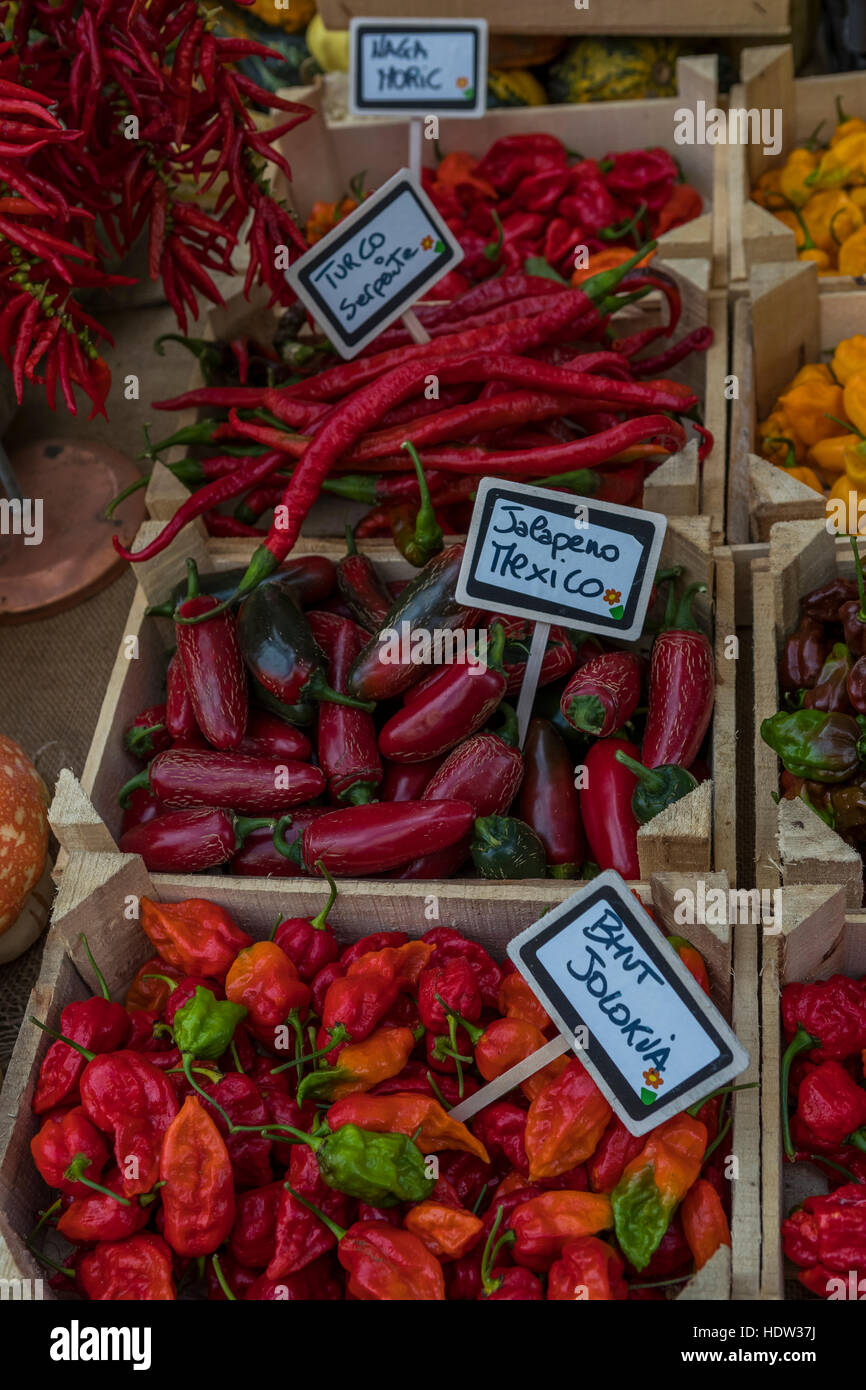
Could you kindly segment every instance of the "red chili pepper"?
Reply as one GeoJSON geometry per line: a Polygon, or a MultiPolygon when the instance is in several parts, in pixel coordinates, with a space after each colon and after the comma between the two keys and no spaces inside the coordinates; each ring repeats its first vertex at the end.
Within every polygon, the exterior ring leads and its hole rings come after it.
{"type": "Polygon", "coordinates": [[[688,768],[694,762],[710,722],[714,703],[715,677],[713,652],[708,638],[693,626],[691,607],[695,594],[704,591],[705,586],[696,583],[686,591],[677,611],[667,619],[665,627],[656,639],[651,654],[649,708],[640,759],[649,769],[673,763],[688,768]]]}
{"type": "Polygon", "coordinates": [[[147,868],[155,872],[197,872],[228,862],[242,845],[247,835],[256,828],[273,827],[273,821],[235,817],[228,811],[216,809],[199,809],[169,812],[127,830],[120,836],[119,847],[123,853],[140,854],[147,868]]]}
{"type": "Polygon", "coordinates": [[[271,828],[254,830],[246,837],[240,849],[232,857],[230,871],[232,875],[262,877],[299,877],[304,871],[300,862],[300,839],[306,826],[319,817],[329,814],[331,808],[324,806],[296,807],[289,816],[282,819],[282,835],[286,845],[291,848],[297,844],[298,863],[287,857],[275,848],[271,828]],[[288,818],[291,823],[289,828],[284,824],[288,818]]]}
{"type": "Polygon", "coordinates": [[[73,1197],[84,1197],[93,1189],[80,1180],[84,1175],[92,1182],[97,1182],[108,1161],[108,1153],[103,1136],[80,1105],[69,1109],[56,1111],[46,1117],[39,1131],[29,1144],[36,1168],[49,1186],[73,1197]],[[67,1175],[77,1158],[75,1168],[67,1175]]]}
{"type": "MultiPolygon", "coordinates": [[[[383,777],[383,767],[377,744],[375,723],[368,712],[333,703],[324,703],[319,713],[317,750],[320,766],[326,778],[330,797],[333,802],[357,805],[373,800],[383,777]]],[[[368,637],[352,621],[328,614],[311,613],[310,626],[316,640],[329,659],[329,680],[333,688],[342,695],[348,694],[348,674],[368,637]]]]}
{"type": "Polygon", "coordinates": [[[548,721],[535,718],[530,721],[524,751],[525,770],[520,794],[519,815],[538,835],[544,845],[549,874],[556,878],[570,878],[575,876],[586,855],[573,760],[565,744],[548,721]]]}
{"type": "Polygon", "coordinates": [[[381,789],[381,800],[389,802],[402,802],[420,799],[433,774],[442,763],[442,759],[434,758],[424,762],[415,764],[397,764],[384,759],[384,777],[381,789]]]}
{"type": "MultiPolygon", "coordinates": [[[[221,615],[206,623],[192,626],[176,621],[177,654],[197,724],[213,747],[222,750],[236,748],[244,737],[248,714],[247,680],[233,618],[221,615]]],[[[176,618],[184,618],[209,613],[218,607],[217,601],[209,596],[198,596],[198,579],[194,564],[188,561],[189,581],[187,599],[178,608],[176,618]]]]}
{"type": "Polygon", "coordinates": [[[80,1084],[82,1104],[89,1117],[102,1131],[113,1135],[115,1158],[121,1173],[124,1194],[128,1197],[150,1192],[159,1175],[159,1157],[162,1140],[178,1109],[177,1098],[169,1080],[141,1054],[128,1051],[119,1051],[108,1055],[94,1057],[83,1070],[80,1084]]]}
{"type": "Polygon", "coordinates": [[[599,738],[605,738],[628,722],[640,703],[645,665],[643,658],[632,652],[616,651],[601,654],[580,667],[565,687],[560,704],[562,715],[575,728],[599,738]]]}
{"type": "Polygon", "coordinates": [[[305,864],[315,864],[320,858],[334,875],[363,876],[399,867],[418,855],[449,848],[470,833],[474,817],[471,806],[463,801],[376,803],[343,809],[321,818],[306,829],[302,838],[302,853],[305,864]]]}
{"type": "Polygon", "coordinates": [[[210,749],[174,748],[157,755],[143,772],[125,784],[118,796],[122,805],[132,790],[147,786],[164,806],[172,810],[183,810],[214,805],[229,806],[243,815],[258,816],[280,815],[289,808],[315,798],[324,791],[326,783],[322,771],[305,763],[291,761],[279,762],[270,757],[234,752],[216,752],[210,749]]]}
{"type": "Polygon", "coordinates": [[[337,564],[337,585],[340,593],[356,620],[371,632],[377,632],[382,626],[392,605],[392,601],[380,580],[371,559],[358,553],[351,527],[346,525],[347,555],[337,564]]]}
{"type": "Polygon", "coordinates": [[[637,844],[638,823],[633,814],[631,802],[636,783],[635,775],[616,760],[615,753],[620,750],[636,760],[640,752],[634,744],[618,738],[607,738],[594,743],[585,755],[584,764],[586,783],[579,791],[581,818],[592,858],[602,870],[613,869],[627,879],[640,879],[640,871],[637,844]]]}

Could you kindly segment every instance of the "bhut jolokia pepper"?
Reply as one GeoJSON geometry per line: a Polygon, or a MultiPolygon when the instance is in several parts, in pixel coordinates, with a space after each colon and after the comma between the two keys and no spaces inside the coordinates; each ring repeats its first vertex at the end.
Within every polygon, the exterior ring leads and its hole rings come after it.
{"type": "Polygon", "coordinates": [[[703,584],[692,584],[685,592],[679,605],[675,608],[675,590],[672,584],[665,626],[654,642],[650,662],[649,708],[642,745],[641,760],[649,768],[673,764],[688,768],[695,760],[710,722],[714,703],[715,677],[713,652],[708,637],[694,626],[692,603],[696,594],[705,590],[703,584]]]}
{"type": "Polygon", "coordinates": [[[118,795],[119,803],[124,806],[133,790],[147,787],[166,808],[179,810],[228,805],[243,816],[265,817],[282,814],[287,808],[315,799],[326,789],[326,778],[321,770],[306,763],[231,751],[221,752],[180,747],[159,753],[144,770],[124,785],[118,795]]]}
{"type": "Polygon", "coordinates": [[[645,666],[644,659],[635,653],[617,651],[603,653],[583,665],[570,679],[561,697],[561,710],[563,715],[575,728],[600,738],[606,737],[622,727],[632,716],[640,702],[645,666]]]}
{"type": "Polygon", "coordinates": [[[627,879],[638,879],[640,875],[637,841],[638,824],[632,808],[632,799],[636,785],[634,774],[617,760],[616,753],[621,752],[634,759],[640,758],[640,751],[633,743],[617,738],[610,738],[594,742],[584,757],[586,780],[579,792],[581,816],[591,856],[602,870],[612,868],[627,879]]]}
{"type": "Polygon", "coordinates": [[[414,1050],[416,1040],[412,1029],[400,1027],[382,1027],[361,1042],[348,1044],[341,1049],[337,1065],[333,1067],[320,1067],[303,1078],[297,1092],[298,1103],[302,1104],[310,1097],[334,1100],[362,1091],[368,1091],[381,1082],[400,1074],[414,1050]]]}
{"type": "Polygon", "coordinates": [[[308,984],[327,965],[338,958],[339,946],[327,918],[337,897],[337,886],[322,863],[315,866],[323,873],[329,884],[329,896],[322,910],[312,918],[286,918],[278,924],[273,937],[274,942],[292,962],[300,979],[308,984]]]}
{"type": "Polygon", "coordinates": [[[565,744],[548,720],[533,717],[529,724],[524,750],[524,772],[518,807],[520,818],[534,830],[544,846],[548,876],[556,878],[575,878],[585,857],[585,843],[580,816],[578,794],[575,786],[573,761],[565,744]]]}
{"type": "Polygon", "coordinates": [[[410,1135],[420,1151],[426,1154],[453,1149],[473,1154],[484,1162],[490,1162],[485,1146],[473,1136],[465,1125],[453,1120],[434,1098],[418,1094],[402,1093],[374,1096],[361,1093],[336,1101],[327,1112],[327,1121],[334,1132],[346,1125],[353,1125],[372,1132],[410,1135]]]}
{"type": "Polygon", "coordinates": [[[477,1245],[483,1229],[483,1221],[477,1216],[461,1206],[430,1199],[413,1207],[407,1214],[404,1220],[405,1229],[418,1237],[434,1257],[442,1261],[459,1259],[466,1255],[477,1245]]]}
{"type": "Polygon", "coordinates": [[[372,706],[336,691],[329,686],[324,673],[324,658],[315,641],[309,625],[294,596],[291,586],[281,581],[258,589],[245,601],[238,616],[237,633],[243,659],[256,681],[282,703],[291,706],[303,701],[324,700],[369,710],[372,706]]]}
{"type": "Polygon", "coordinates": [[[570,1240],[589,1235],[594,1235],[613,1226],[613,1214],[610,1199],[605,1195],[582,1191],[562,1190],[546,1192],[516,1205],[508,1219],[509,1231],[513,1233],[512,1254],[517,1264],[538,1272],[547,1271],[570,1240]]]}
{"type": "Polygon", "coordinates": [[[658,765],[651,769],[619,749],[615,754],[616,760],[634,774],[637,780],[631,803],[634,815],[639,824],[646,824],[667,807],[688,795],[699,786],[697,780],[686,768],[675,765],[658,765]]]}
{"type": "Polygon", "coordinates": [[[685,1236],[695,1261],[695,1268],[700,1271],[720,1248],[731,1245],[730,1229],[720,1197],[713,1185],[705,1179],[699,1178],[688,1191],[683,1201],[680,1213],[685,1236]]]}
{"type": "Polygon", "coordinates": [[[861,1183],[851,1183],[838,1188],[829,1195],[810,1196],[781,1226],[784,1254],[804,1271],[798,1277],[802,1284],[825,1297],[829,1296],[828,1281],[832,1274],[848,1277],[853,1269],[859,1278],[866,1270],[866,1187],[861,1183]]]}
{"type": "Polygon", "coordinates": [[[810,1149],[828,1146],[835,1149],[846,1144],[866,1150],[866,1091],[855,1082],[842,1064],[836,1060],[827,1060],[814,1067],[802,1081],[797,1091],[797,1109],[793,1119],[794,1134],[799,1146],[810,1149]]]}
{"type": "Polygon", "coordinates": [[[121,1240],[133,1235],[144,1227],[150,1219],[150,1207],[157,1194],[147,1194],[134,1202],[123,1195],[122,1175],[117,1167],[103,1174],[102,1191],[90,1190],[86,1196],[76,1197],[62,1213],[57,1225],[58,1232],[73,1243],[89,1245],[97,1242],[121,1240]]]}
{"type": "Polygon", "coordinates": [[[704,959],[692,944],[680,936],[668,936],[667,940],[705,993],[709,995],[711,991],[707,968],[704,959]]]}
{"type": "MultiPolygon", "coordinates": [[[[101,994],[84,1001],[74,1001],[63,1009],[60,1016],[60,1031],[74,1042],[93,1053],[109,1053],[124,1047],[130,1033],[130,1019],[124,1007],[111,1001],[106,983],[91,956],[85,939],[84,944],[100,985],[101,994]]],[[[62,1042],[53,1042],[49,1048],[41,1065],[32,1103],[34,1113],[41,1114],[78,1099],[78,1083],[86,1061],[79,1052],[62,1042]]]]}
{"type": "Polygon", "coordinates": [[[30,1145],[32,1157],[40,1174],[49,1186],[73,1197],[86,1197],[91,1189],[82,1179],[87,1176],[91,1183],[98,1180],[108,1161],[108,1153],[103,1136],[82,1107],[78,1106],[48,1115],[30,1145]],[[75,1160],[79,1160],[74,1170],[70,1171],[75,1160]]]}
{"type": "Polygon", "coordinates": [[[223,981],[238,952],[252,945],[253,939],[238,927],[225,909],[204,899],[191,898],[178,903],[158,903],[143,896],[141,900],[141,927],[162,959],[187,975],[196,975],[223,981]]]}
{"type": "MultiPolygon", "coordinates": [[[[197,626],[176,623],[177,656],[197,725],[215,749],[231,749],[237,747],[245,733],[248,714],[247,678],[242,661],[234,620],[224,614],[197,626]]],[[[187,597],[177,610],[176,617],[189,617],[209,613],[217,607],[217,599],[198,595],[198,577],[194,562],[188,561],[189,579],[187,597]]]]}
{"type": "MultiPolygon", "coordinates": [[[[330,799],[339,804],[365,804],[375,799],[384,774],[377,744],[375,723],[368,712],[332,702],[323,702],[319,710],[317,748],[319,764],[326,778],[330,799]]],[[[346,695],[349,670],[366,642],[366,635],[353,621],[328,613],[311,613],[309,619],[312,633],[328,658],[330,685],[342,695],[346,695]]]]}
{"type": "Polygon", "coordinates": [[[854,776],[863,764],[863,754],[866,749],[866,738],[857,720],[848,715],[812,709],[800,709],[792,712],[781,711],[761,723],[761,736],[779,757],[787,771],[795,776],[822,783],[842,783],[854,776]]]}
{"type": "Polygon", "coordinates": [[[624,1262],[608,1243],[593,1236],[585,1236],[569,1242],[564,1246],[560,1257],[550,1268],[547,1287],[547,1299],[554,1301],[572,1301],[579,1299],[590,1301],[620,1301],[628,1298],[628,1286],[623,1278],[624,1262]]]}
{"type": "Polygon", "coordinates": [[[299,1195],[295,1194],[328,1228],[336,1239],[339,1262],[349,1274],[348,1291],[353,1298],[363,1301],[445,1301],[444,1279],[441,1265],[419,1238],[411,1232],[380,1221],[360,1221],[344,1229],[299,1195]]]}
{"type": "Polygon", "coordinates": [[[295,966],[283,950],[274,942],[260,941],[240,951],[228,971],[225,981],[227,999],[236,1005],[243,1006],[248,1012],[248,1025],[259,1040],[266,1046],[274,1049],[276,1030],[285,1025],[290,1014],[296,1009],[301,1020],[306,1016],[310,995],[309,988],[299,977],[295,966]]]}
{"type": "Polygon", "coordinates": [[[196,1059],[215,1060],[228,1050],[238,1024],[247,1014],[246,1007],[230,1000],[217,999],[212,990],[197,983],[191,996],[186,998],[168,1019],[176,1047],[184,1054],[196,1059]]]}
{"type": "Polygon", "coordinates": [[[617,1185],[626,1167],[643,1149],[644,1139],[630,1133],[618,1116],[613,1115],[594,1152],[587,1161],[587,1173],[591,1190],[610,1194],[617,1185]]]}
{"type": "Polygon", "coordinates": [[[444,754],[464,738],[473,734],[485,724],[503,698],[507,682],[502,666],[506,632],[501,625],[493,624],[482,663],[476,661],[444,666],[426,681],[423,691],[414,691],[407,697],[403,708],[391,717],[380,731],[378,743],[384,756],[395,762],[417,762],[444,754]]]}
{"type": "Polygon", "coordinates": [[[173,1301],[176,1295],[173,1273],[173,1254],[166,1241],[155,1233],[142,1231],[124,1240],[101,1242],[83,1256],[78,1267],[77,1277],[79,1286],[88,1299],[98,1301],[173,1301]]]}
{"type": "Polygon", "coordinates": [[[235,1220],[235,1197],[232,1165],[226,1145],[213,1120],[195,1096],[188,1096],[165,1133],[160,1160],[161,1199],[166,1240],[176,1254],[195,1258],[215,1251],[228,1237],[235,1220]]]}
{"type": "Polygon", "coordinates": [[[530,826],[515,817],[495,815],[476,819],[471,849],[473,862],[481,877],[492,879],[544,878],[546,872],[545,848],[540,838],[530,826]]]}
{"type": "Polygon", "coordinates": [[[525,1142],[529,1165],[530,1180],[555,1177],[584,1162],[594,1151],[611,1118],[611,1107],[580,1062],[574,1057],[562,1074],[548,1083],[536,1096],[531,1105],[527,1119],[525,1142]]]}
{"type": "Polygon", "coordinates": [[[335,978],[329,985],[322,1004],[322,1025],[331,1035],[340,1024],[353,1043],[367,1037],[386,1015],[401,993],[412,989],[433,953],[431,945],[421,942],[408,942],[403,945],[365,952],[348,962],[345,976],[335,978]]]}
{"type": "Polygon", "coordinates": [[[699,1175],[707,1143],[706,1125],[687,1114],[681,1114],[665,1122],[650,1134],[640,1154],[628,1164],[611,1196],[617,1240],[628,1260],[639,1271],[645,1268],[666,1231],[672,1215],[699,1175]]]}

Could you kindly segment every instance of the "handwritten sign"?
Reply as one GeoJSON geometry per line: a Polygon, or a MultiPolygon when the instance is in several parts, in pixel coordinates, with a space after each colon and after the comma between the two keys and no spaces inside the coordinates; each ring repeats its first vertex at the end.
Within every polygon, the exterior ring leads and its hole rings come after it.
{"type": "Polygon", "coordinates": [[[390,114],[482,116],[486,102],[488,27],[486,20],[448,21],[353,18],[350,22],[350,112],[355,115],[390,114]]]}
{"type": "Polygon", "coordinates": [[[286,271],[289,283],[345,359],[353,357],[463,259],[461,247],[409,170],[403,169],[286,271]]]}
{"type": "Polygon", "coordinates": [[[750,1060],[738,1039],[617,873],[607,870],[512,941],[507,949],[510,957],[574,1049],[630,1132],[639,1136],[697,1102],[747,1069],[750,1060]]]}
{"type": "Polygon", "coordinates": [[[470,606],[617,637],[627,641],[640,637],[667,523],[664,515],[570,496],[565,493],[486,478],[479,487],[457,588],[457,601],[470,606]]]}

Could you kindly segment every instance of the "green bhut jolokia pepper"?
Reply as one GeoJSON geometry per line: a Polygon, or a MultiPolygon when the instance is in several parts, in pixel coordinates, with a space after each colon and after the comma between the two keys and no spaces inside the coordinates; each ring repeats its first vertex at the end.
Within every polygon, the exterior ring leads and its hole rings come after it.
{"type": "Polygon", "coordinates": [[[638,1271],[644,1269],[662,1240],[677,1207],[698,1177],[706,1149],[707,1133],[705,1125],[687,1112],[673,1117],[651,1132],[641,1152],[628,1164],[611,1196],[617,1240],[625,1256],[638,1271]]]}
{"type": "Polygon", "coordinates": [[[762,722],[761,737],[777,754],[788,772],[797,777],[824,783],[841,783],[854,776],[866,760],[866,740],[861,721],[846,715],[805,708],[790,712],[782,711],[762,722]]]}
{"type": "Polygon", "coordinates": [[[435,1183],[433,1178],[427,1176],[425,1158],[416,1145],[405,1135],[393,1133],[373,1133],[349,1124],[321,1138],[312,1140],[321,1176],[328,1186],[375,1207],[389,1207],[404,1202],[421,1202],[431,1195],[435,1183]]]}
{"type": "Polygon", "coordinates": [[[171,1025],[175,1043],[182,1054],[202,1060],[212,1060],[220,1057],[229,1047],[237,1025],[247,1013],[246,1007],[227,1001],[217,1000],[212,991],[202,986],[197,986],[191,998],[179,1008],[175,1014],[171,1025]]]}

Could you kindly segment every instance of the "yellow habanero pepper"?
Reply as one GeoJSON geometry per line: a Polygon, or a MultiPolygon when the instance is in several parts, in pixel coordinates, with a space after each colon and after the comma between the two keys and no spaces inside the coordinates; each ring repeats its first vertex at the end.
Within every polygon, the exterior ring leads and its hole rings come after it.
{"type": "Polygon", "coordinates": [[[845,474],[850,484],[859,490],[866,489],[866,436],[858,435],[854,437],[855,442],[847,448],[845,458],[845,474]]]}
{"type": "Polygon", "coordinates": [[[781,197],[781,169],[770,169],[762,174],[751,191],[752,200],[767,209],[772,211],[777,209],[782,205],[783,195],[781,197]]]}
{"type": "Polygon", "coordinates": [[[821,191],[813,196],[801,214],[808,233],[816,246],[831,255],[835,255],[840,245],[864,224],[864,215],[843,189],[821,191]]]}
{"type": "Polygon", "coordinates": [[[789,476],[799,481],[812,490],[824,495],[825,488],[815,472],[808,466],[798,465],[793,440],[785,437],[771,437],[766,442],[770,445],[786,445],[784,461],[776,463],[776,467],[780,468],[789,476]]]}
{"type": "Polygon", "coordinates": [[[799,439],[788,414],[777,404],[770,415],[757,425],[757,436],[759,443],[759,453],[768,461],[780,467],[786,456],[785,447],[768,443],[767,440],[782,438],[789,439],[793,445],[797,462],[804,461],[806,454],[806,447],[803,441],[799,439]]]}
{"type": "Polygon", "coordinates": [[[790,390],[806,381],[818,381],[830,385],[837,384],[834,375],[828,365],[821,363],[806,363],[797,373],[786,389],[790,390]]]}
{"type": "Polygon", "coordinates": [[[843,136],[835,146],[825,152],[815,170],[807,172],[804,178],[804,187],[812,191],[843,186],[852,183],[863,183],[866,179],[866,134],[857,131],[843,136]]]}
{"type": "Polygon", "coordinates": [[[820,441],[809,450],[808,458],[823,474],[838,475],[844,473],[846,465],[846,451],[852,445],[859,444],[860,439],[857,434],[849,433],[835,436],[820,441]]]}
{"type": "Polygon", "coordinates": [[[858,206],[866,219],[866,185],[848,188],[848,195],[853,203],[858,206]]]}
{"type": "Polygon", "coordinates": [[[792,423],[796,434],[808,446],[812,447],[821,440],[846,431],[844,426],[831,417],[841,416],[844,409],[843,392],[840,386],[815,379],[802,382],[788,391],[780,397],[780,402],[792,423]]]}
{"type": "Polygon", "coordinates": [[[850,337],[839,343],[836,349],[831,363],[833,375],[844,387],[852,376],[866,369],[866,335],[858,334],[850,337]]]}
{"type": "Polygon", "coordinates": [[[803,207],[808,201],[814,189],[807,183],[808,177],[817,175],[821,160],[817,153],[805,147],[798,147],[793,150],[780,174],[779,190],[794,207],[803,207]]]}
{"type": "Polygon", "coordinates": [[[866,437],[866,370],[861,370],[853,375],[845,385],[843,399],[843,408],[855,431],[866,437]]]}
{"type": "Polygon", "coordinates": [[[841,97],[837,95],[835,101],[837,116],[837,125],[829,143],[831,148],[838,145],[846,136],[857,133],[866,134],[866,121],[848,116],[843,109],[841,97]]]}
{"type": "Polygon", "coordinates": [[[844,275],[859,276],[866,274],[866,224],[843,243],[839,250],[838,265],[840,273],[844,275]]]}

